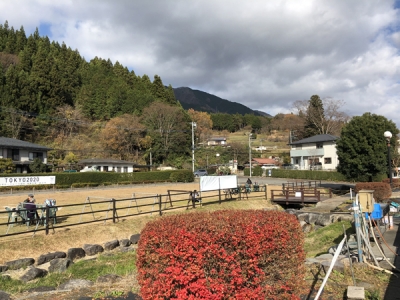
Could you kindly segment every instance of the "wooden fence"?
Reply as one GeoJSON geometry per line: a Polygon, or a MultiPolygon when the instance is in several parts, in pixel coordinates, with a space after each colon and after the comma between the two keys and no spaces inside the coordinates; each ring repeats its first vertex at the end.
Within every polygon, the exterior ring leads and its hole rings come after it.
{"type": "MultiPolygon", "coordinates": [[[[88,197],[81,203],[58,205],[54,207],[40,206],[36,209],[37,216],[28,222],[21,219],[21,213],[23,210],[0,211],[0,238],[3,237],[30,233],[35,234],[36,232],[43,231],[47,234],[52,230],[92,223],[112,221],[113,223],[118,222],[120,218],[124,218],[155,214],[160,216],[167,211],[187,209],[191,206],[191,200],[189,197],[190,190],[168,190],[167,194],[133,193],[131,198],[121,199],[93,197],[88,197]],[[55,218],[51,213],[52,209],[57,210],[55,218]]],[[[261,200],[267,200],[267,185],[246,190],[240,187],[234,189],[222,190],[214,190],[205,192],[201,192],[201,203],[195,204],[203,206],[217,203],[222,204],[229,201],[250,199],[261,200]]]]}

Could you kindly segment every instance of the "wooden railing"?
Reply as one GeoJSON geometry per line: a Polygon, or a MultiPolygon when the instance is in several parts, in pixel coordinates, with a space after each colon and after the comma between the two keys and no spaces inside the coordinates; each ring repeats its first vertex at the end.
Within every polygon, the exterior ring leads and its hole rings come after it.
{"type": "MultiPolygon", "coordinates": [[[[85,224],[111,221],[115,223],[124,218],[146,215],[157,214],[161,216],[164,212],[173,210],[186,209],[192,206],[189,190],[168,190],[167,194],[134,193],[131,198],[121,199],[93,197],[88,197],[80,203],[58,205],[54,207],[58,209],[55,219],[51,218],[50,207],[37,208],[39,218],[34,218],[30,220],[32,224],[15,220],[9,216],[9,211],[0,211],[0,238],[8,236],[39,232],[44,231],[47,235],[50,230],[54,231],[58,229],[85,224]]],[[[222,204],[227,201],[248,199],[264,201],[267,200],[267,186],[260,186],[258,191],[251,190],[250,192],[238,187],[237,192],[233,193],[231,188],[228,193],[223,189],[201,192],[201,203],[195,205],[222,204]]],[[[19,210],[14,210],[13,213],[19,214],[19,210]]]]}

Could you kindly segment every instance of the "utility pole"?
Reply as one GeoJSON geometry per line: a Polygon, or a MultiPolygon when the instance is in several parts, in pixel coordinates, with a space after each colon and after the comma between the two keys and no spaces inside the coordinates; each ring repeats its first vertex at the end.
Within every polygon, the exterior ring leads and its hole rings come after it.
{"type": "Polygon", "coordinates": [[[195,170],[195,166],[194,168],[195,163],[195,159],[194,152],[195,148],[194,139],[194,127],[196,127],[196,123],[195,122],[191,122],[192,128],[192,169],[193,173],[195,170]]]}
{"type": "Polygon", "coordinates": [[[249,158],[250,174],[250,178],[252,175],[252,166],[251,159],[252,161],[251,154],[251,138],[252,134],[250,132],[249,134],[249,158]]]}

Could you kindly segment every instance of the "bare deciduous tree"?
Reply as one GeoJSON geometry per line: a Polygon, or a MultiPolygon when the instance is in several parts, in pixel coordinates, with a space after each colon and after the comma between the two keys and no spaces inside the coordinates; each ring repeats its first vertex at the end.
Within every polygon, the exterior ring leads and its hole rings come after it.
{"type": "Polygon", "coordinates": [[[323,111],[314,110],[310,110],[310,100],[298,100],[293,103],[293,107],[296,112],[300,117],[307,118],[309,122],[312,122],[318,130],[318,134],[326,134],[339,135],[342,128],[344,124],[348,122],[350,118],[347,114],[340,110],[345,104],[345,100],[338,100],[331,98],[323,98],[322,101],[323,107],[323,111]]]}

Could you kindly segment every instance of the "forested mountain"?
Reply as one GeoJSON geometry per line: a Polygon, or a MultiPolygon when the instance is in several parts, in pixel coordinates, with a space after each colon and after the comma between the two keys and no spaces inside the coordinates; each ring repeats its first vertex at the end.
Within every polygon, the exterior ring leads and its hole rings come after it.
{"type": "Polygon", "coordinates": [[[201,111],[211,113],[216,113],[239,114],[243,115],[248,114],[252,114],[260,116],[270,116],[268,114],[248,108],[248,107],[239,103],[233,102],[223,99],[211,94],[201,91],[192,89],[188,87],[173,88],[173,90],[176,98],[181,104],[183,108],[187,110],[191,108],[197,111],[201,111]]]}
{"type": "Polygon", "coordinates": [[[39,35],[38,28],[33,34],[26,36],[23,26],[18,30],[8,26],[7,20],[0,28],[0,136],[15,138],[44,145],[54,149],[49,154],[48,160],[53,164],[72,164],[82,158],[115,158],[135,161],[141,164],[150,162],[150,157],[153,164],[167,163],[181,168],[186,164],[191,165],[190,151],[193,133],[199,142],[207,139],[214,130],[233,132],[249,126],[250,130],[258,131],[271,121],[243,105],[231,102],[206,93],[185,88],[174,90],[171,86],[165,87],[160,76],[155,75],[152,82],[147,75],[139,76],[119,63],[97,57],[87,61],[75,50],[62,43],[50,41],[48,37],[39,35]],[[181,95],[186,93],[193,94],[192,101],[193,106],[187,106],[181,95]],[[194,132],[191,127],[192,122],[196,122],[197,126],[194,132]]]}
{"type": "MultiPolygon", "coordinates": [[[[88,63],[80,56],[79,52],[57,42],[52,42],[46,37],[40,37],[38,30],[27,38],[22,26],[19,30],[15,30],[6,23],[0,26],[0,72],[2,76],[0,82],[0,99],[2,108],[10,108],[33,115],[52,116],[60,106],[67,105],[80,108],[85,116],[92,120],[106,120],[125,113],[140,114],[144,107],[155,101],[159,101],[173,105],[178,105],[171,87],[165,88],[160,77],[156,75],[152,83],[147,75],[140,77],[117,62],[113,65],[111,61],[96,57],[88,63]]],[[[3,126],[1,134],[10,135],[3,126]]],[[[7,118],[9,114],[3,114],[3,118],[7,118]]]]}

